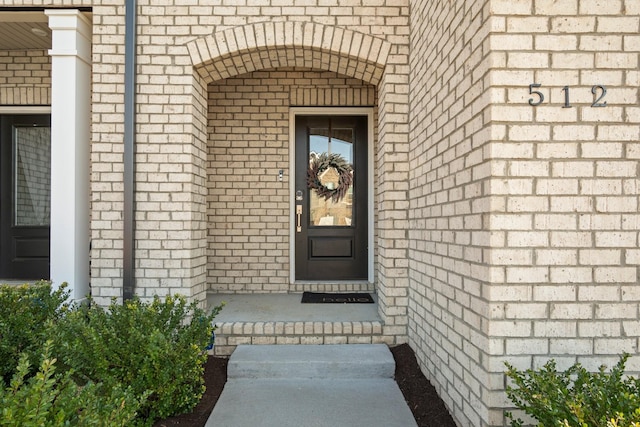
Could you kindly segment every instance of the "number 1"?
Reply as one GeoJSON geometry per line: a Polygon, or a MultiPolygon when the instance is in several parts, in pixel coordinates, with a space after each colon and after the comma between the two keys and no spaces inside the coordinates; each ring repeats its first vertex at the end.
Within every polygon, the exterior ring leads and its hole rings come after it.
{"type": "Polygon", "coordinates": [[[570,104],[569,90],[569,86],[564,86],[562,90],[565,94],[565,101],[563,107],[564,108],[569,108],[573,107],[570,104]]]}

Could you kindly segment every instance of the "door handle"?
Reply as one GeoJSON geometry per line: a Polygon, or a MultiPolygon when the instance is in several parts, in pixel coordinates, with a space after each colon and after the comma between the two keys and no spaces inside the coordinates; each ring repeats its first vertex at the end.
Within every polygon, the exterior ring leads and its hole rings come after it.
{"type": "Polygon", "coordinates": [[[302,205],[296,205],[296,211],[297,225],[296,230],[299,234],[302,230],[301,223],[302,209],[302,205]]]}

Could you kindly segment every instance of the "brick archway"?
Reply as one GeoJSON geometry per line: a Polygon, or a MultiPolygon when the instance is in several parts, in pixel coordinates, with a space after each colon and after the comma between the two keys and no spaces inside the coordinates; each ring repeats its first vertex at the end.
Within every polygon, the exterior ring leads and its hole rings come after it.
{"type": "MultiPolygon", "coordinates": [[[[408,194],[402,190],[407,182],[408,124],[408,69],[405,64],[404,45],[390,42],[382,38],[343,28],[307,22],[265,22],[229,28],[189,42],[185,46],[188,50],[193,72],[192,88],[193,142],[198,159],[195,171],[197,192],[204,195],[207,178],[206,164],[207,140],[208,85],[257,71],[291,68],[333,72],[377,87],[375,101],[364,104],[377,106],[376,131],[378,148],[375,153],[376,173],[383,176],[374,190],[378,215],[376,222],[376,259],[375,286],[378,297],[379,311],[384,323],[383,334],[393,338],[394,343],[406,342],[406,297],[408,284],[406,262],[407,232],[401,219],[407,216],[403,201],[408,194]]],[[[207,204],[205,198],[199,197],[194,209],[201,219],[194,230],[198,232],[198,248],[207,248],[207,204]]],[[[207,255],[203,249],[195,264],[199,267],[193,269],[193,294],[204,292],[207,281],[205,269],[207,255]]]]}
{"type": "Polygon", "coordinates": [[[347,29],[314,23],[294,22],[264,22],[230,28],[190,42],[186,45],[197,73],[208,83],[259,70],[286,67],[301,67],[326,70],[362,80],[373,85],[380,83],[391,47],[390,43],[382,39],[347,29]]]}

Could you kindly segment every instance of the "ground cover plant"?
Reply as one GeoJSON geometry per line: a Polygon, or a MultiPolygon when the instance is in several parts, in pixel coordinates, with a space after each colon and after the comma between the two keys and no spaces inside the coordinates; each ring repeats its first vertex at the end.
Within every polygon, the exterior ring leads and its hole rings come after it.
{"type": "MultiPolygon", "coordinates": [[[[640,379],[632,376],[624,376],[625,364],[629,356],[625,353],[609,372],[604,365],[596,372],[590,372],[577,363],[565,371],[559,372],[554,360],[548,361],[541,369],[520,371],[507,363],[507,376],[512,382],[507,388],[507,395],[516,407],[537,421],[536,427],[640,427],[640,379]]],[[[512,427],[520,427],[525,423],[508,411],[505,416],[510,420],[512,427]]]]}
{"type": "Polygon", "coordinates": [[[91,302],[84,305],[66,305],[68,294],[63,287],[54,292],[49,283],[43,282],[29,287],[0,287],[0,340],[3,344],[2,350],[3,380],[0,392],[0,426],[58,425],[147,426],[157,419],[189,411],[197,404],[204,391],[203,366],[207,358],[206,347],[211,344],[213,333],[213,320],[220,307],[208,312],[181,296],[157,297],[148,303],[136,299],[119,304],[114,300],[107,309],[91,302]],[[17,339],[5,340],[13,331],[18,331],[17,339]]]}

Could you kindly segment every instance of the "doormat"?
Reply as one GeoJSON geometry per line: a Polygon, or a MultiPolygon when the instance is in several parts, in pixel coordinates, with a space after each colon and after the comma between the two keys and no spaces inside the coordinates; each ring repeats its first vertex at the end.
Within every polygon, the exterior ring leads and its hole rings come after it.
{"type": "Polygon", "coordinates": [[[375,303],[371,295],[367,293],[325,293],[303,292],[302,303],[339,303],[343,304],[352,303],[375,303]]]}

